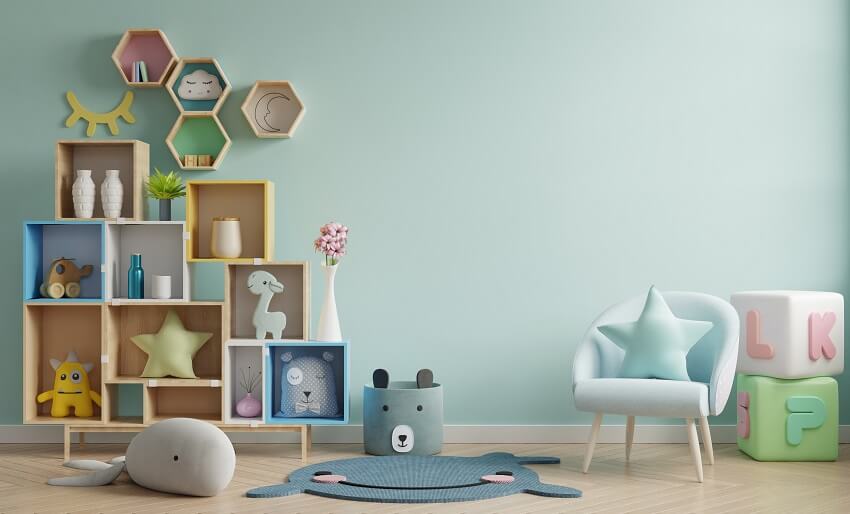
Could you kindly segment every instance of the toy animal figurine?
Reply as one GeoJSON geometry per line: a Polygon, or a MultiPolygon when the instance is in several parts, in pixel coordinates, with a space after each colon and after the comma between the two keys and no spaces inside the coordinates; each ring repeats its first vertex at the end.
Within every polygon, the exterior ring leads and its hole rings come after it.
{"type": "Polygon", "coordinates": [[[274,293],[282,293],[285,287],[270,273],[261,270],[250,273],[247,283],[250,292],[260,297],[252,319],[255,330],[256,339],[265,339],[268,332],[276,339],[281,339],[286,323],[286,315],[282,312],[267,312],[274,293]]]}
{"type": "Polygon", "coordinates": [[[70,415],[73,407],[75,417],[92,417],[94,414],[92,401],[101,407],[101,396],[90,388],[90,382],[88,374],[95,366],[91,363],[80,363],[75,351],[71,351],[63,363],[57,359],[50,359],[50,363],[55,372],[53,389],[42,393],[37,396],[38,403],[43,403],[52,400],[51,417],[66,417],[70,415]]]}
{"type": "Polygon", "coordinates": [[[47,279],[40,287],[40,292],[43,297],[49,297],[54,299],[58,299],[64,296],[71,298],[75,298],[79,297],[81,291],[80,284],[81,279],[87,277],[92,274],[93,269],[92,265],[85,265],[81,268],[77,267],[72,258],[68,258],[60,257],[52,261],[47,275],[47,279]]]}
{"type": "Polygon", "coordinates": [[[235,468],[235,452],[229,439],[220,429],[207,422],[185,418],[172,418],[152,425],[134,437],[130,443],[125,457],[119,457],[107,463],[93,460],[77,460],[66,462],[64,466],[94,472],[87,475],[48,479],[48,485],[87,487],[111,484],[125,470],[134,482],[146,488],[162,492],[194,496],[215,496],[231,482],[235,468]]]}
{"type": "Polygon", "coordinates": [[[333,417],[339,414],[336,393],[336,383],[331,363],[335,357],[329,352],[323,352],[322,357],[312,356],[302,356],[294,358],[292,352],[285,352],[279,357],[283,363],[281,371],[281,416],[291,418],[314,417],[333,417]]]}

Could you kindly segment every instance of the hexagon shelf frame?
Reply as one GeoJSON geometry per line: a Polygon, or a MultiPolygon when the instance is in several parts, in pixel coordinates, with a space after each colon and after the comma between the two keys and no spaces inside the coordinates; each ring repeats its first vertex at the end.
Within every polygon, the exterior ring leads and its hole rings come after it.
{"type": "Polygon", "coordinates": [[[241,108],[242,112],[255,135],[260,138],[289,138],[293,136],[305,112],[305,107],[291,83],[287,81],[257,81],[250,90],[241,108]]]}
{"type": "Polygon", "coordinates": [[[126,84],[131,87],[151,88],[163,86],[177,60],[177,54],[164,33],[157,29],[128,29],[121,38],[112,55],[112,59],[126,84]],[[145,61],[149,81],[139,82],[132,81],[132,69],[134,61],[145,61]]]}
{"type": "Polygon", "coordinates": [[[172,73],[166,85],[169,94],[180,112],[204,113],[217,114],[230,93],[232,89],[231,85],[218,62],[212,58],[181,58],[172,73]],[[198,70],[203,70],[217,77],[222,86],[222,93],[216,100],[191,100],[183,99],[178,96],[177,90],[183,77],[198,70]]]}
{"type": "Polygon", "coordinates": [[[180,115],[166,138],[166,144],[182,170],[216,170],[231,146],[231,140],[224,128],[216,116],[206,113],[198,113],[186,112],[180,115]],[[212,159],[211,165],[197,165],[187,164],[186,155],[210,155],[212,159]]]}

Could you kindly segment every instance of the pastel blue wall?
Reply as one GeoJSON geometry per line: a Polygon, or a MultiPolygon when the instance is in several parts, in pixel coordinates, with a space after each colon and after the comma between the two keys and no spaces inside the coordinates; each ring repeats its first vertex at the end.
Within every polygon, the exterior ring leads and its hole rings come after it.
{"type": "MultiPolygon", "coordinates": [[[[234,145],[218,172],[186,173],[191,178],[268,178],[277,184],[277,258],[318,260],[310,246],[319,225],[334,218],[351,226],[351,249],[338,275],[338,299],[344,333],[352,340],[352,421],[360,420],[360,386],[379,365],[399,379],[410,379],[419,367],[431,367],[446,388],[446,422],[453,424],[582,424],[590,418],[572,409],[569,369],[574,347],[591,319],[607,305],[657,284],[660,288],[698,290],[726,297],[733,291],[756,288],[848,289],[848,163],[848,96],[848,5],[840,0],[655,1],[330,1],[32,2],[19,0],[0,7],[0,114],[0,158],[2,162],[0,313],[6,336],[0,339],[0,424],[21,421],[20,219],[52,217],[54,140],[85,135],[83,124],[66,130],[64,92],[70,88],[91,109],[111,110],[126,89],[109,57],[125,27],[162,27],[180,55],[217,57],[235,88],[221,113],[234,145]],[[294,140],[268,141],[254,139],[238,108],[256,79],[292,79],[308,108],[294,140]]],[[[136,125],[121,124],[121,135],[150,142],[152,165],[166,169],[176,167],[163,142],[177,112],[164,89],[136,91],[136,125]]],[[[221,266],[195,266],[195,294],[204,298],[222,297],[221,266]]],[[[322,286],[317,266],[313,273],[314,324],[321,304],[322,286]]],[[[842,421],[850,423],[850,403],[844,402],[842,421]]],[[[735,413],[729,408],[719,422],[733,423],[735,413]]],[[[842,398],[850,398],[850,380],[843,381],[842,398]]]]}

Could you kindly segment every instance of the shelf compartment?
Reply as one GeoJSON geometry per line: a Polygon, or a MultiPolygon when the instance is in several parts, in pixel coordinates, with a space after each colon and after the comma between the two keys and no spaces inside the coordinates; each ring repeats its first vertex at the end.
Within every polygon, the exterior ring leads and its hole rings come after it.
{"type": "Polygon", "coordinates": [[[106,383],[104,389],[105,394],[103,399],[104,407],[104,419],[107,424],[143,424],[143,406],[144,386],[140,383],[106,383]]]}
{"type": "Polygon", "coordinates": [[[198,352],[193,360],[193,368],[196,375],[203,380],[221,381],[222,340],[222,302],[155,303],[122,303],[116,304],[107,304],[105,308],[104,335],[106,342],[106,382],[122,381],[133,382],[139,381],[148,385],[152,379],[161,384],[173,385],[178,382],[194,385],[205,384],[210,382],[199,382],[194,379],[165,378],[139,378],[147,362],[147,354],[137,347],[130,339],[134,335],[158,332],[169,310],[173,310],[178,314],[186,329],[194,331],[213,332],[213,336],[198,352]]]}
{"type": "Polygon", "coordinates": [[[105,178],[105,170],[110,169],[118,169],[123,188],[123,199],[121,218],[137,220],[144,220],[145,194],[144,189],[149,173],[149,144],[136,140],[59,140],[56,145],[55,182],[55,195],[54,204],[56,220],[77,220],[74,210],[72,191],[76,170],[85,169],[92,171],[92,179],[96,186],[96,200],[92,219],[105,219],[99,189],[105,178]]]}
{"type": "Polygon", "coordinates": [[[231,146],[231,140],[221,123],[215,115],[200,113],[186,112],[180,115],[166,138],[166,145],[182,170],[216,170],[231,146]],[[187,164],[186,155],[211,155],[212,161],[210,165],[197,165],[187,164]]]}
{"type": "Polygon", "coordinates": [[[271,181],[257,180],[215,181],[190,181],[186,182],[186,228],[188,232],[187,251],[189,261],[253,263],[258,259],[264,261],[271,261],[274,253],[274,185],[271,181]],[[210,250],[212,223],[213,217],[240,217],[242,241],[242,255],[236,259],[218,259],[213,257],[210,250]]]}
{"type": "Polygon", "coordinates": [[[225,376],[224,381],[226,388],[223,392],[225,401],[224,408],[225,416],[223,421],[227,424],[263,424],[265,404],[263,396],[263,378],[265,374],[265,361],[263,357],[263,343],[258,341],[254,345],[236,346],[227,346],[225,354],[224,372],[225,376]],[[252,373],[260,372],[259,381],[251,394],[261,403],[262,409],[260,414],[253,418],[246,418],[239,415],[236,411],[236,404],[245,396],[246,391],[242,384],[241,378],[243,370],[247,377],[249,365],[252,373]]]}
{"type": "Polygon", "coordinates": [[[161,387],[144,387],[144,424],[150,424],[167,419],[178,417],[188,417],[218,423],[222,422],[222,387],[173,387],[169,386],[161,387]]]}
{"type": "Polygon", "coordinates": [[[130,29],[125,31],[118,43],[112,55],[112,60],[125,82],[128,86],[146,88],[161,87],[167,79],[177,60],[177,55],[166,36],[160,29],[130,29]],[[148,75],[148,81],[142,82],[132,82],[132,69],[134,61],[145,61],[148,75]]]}
{"type": "Polygon", "coordinates": [[[191,112],[217,114],[232,90],[231,85],[218,62],[212,58],[180,58],[166,85],[169,94],[180,112],[191,112]],[[178,92],[184,77],[193,73],[200,70],[216,77],[222,90],[218,98],[210,100],[195,100],[181,98],[178,92]]]}
{"type": "Polygon", "coordinates": [[[305,107],[292,85],[289,81],[258,81],[253,85],[241,107],[244,116],[256,137],[263,138],[289,138],[293,136],[305,112],[305,107]]]}
{"type": "Polygon", "coordinates": [[[92,371],[88,373],[91,389],[103,396],[101,357],[102,353],[101,330],[102,305],[98,304],[76,303],[51,304],[47,303],[28,303],[23,305],[23,374],[24,378],[23,397],[23,419],[27,424],[102,423],[102,409],[95,404],[93,418],[78,418],[74,416],[55,418],[50,416],[51,402],[37,403],[36,395],[53,388],[55,372],[50,363],[51,357],[64,361],[70,351],[76,352],[80,362],[94,364],[92,371]]]}
{"type": "Polygon", "coordinates": [[[26,221],[23,225],[23,297],[25,301],[39,302],[102,301],[105,288],[105,278],[104,269],[105,255],[103,242],[104,236],[104,223],[96,221],[26,221]],[[76,298],[63,297],[58,299],[42,296],[39,289],[41,285],[48,276],[53,260],[60,257],[73,258],[76,265],[81,268],[86,265],[92,265],[91,274],[80,279],[80,295],[76,298]]]}
{"type": "Polygon", "coordinates": [[[283,312],[287,317],[282,339],[299,340],[308,340],[310,313],[309,263],[305,261],[288,261],[286,262],[268,262],[261,264],[228,264],[225,273],[225,319],[224,328],[228,339],[252,339],[257,337],[252,319],[256,307],[261,297],[250,292],[247,286],[248,276],[257,271],[264,271],[273,275],[284,287],[283,292],[274,294],[268,308],[268,312],[283,312]]]}
{"type": "Polygon", "coordinates": [[[184,237],[185,225],[182,221],[161,222],[155,221],[139,222],[127,221],[106,223],[106,250],[107,276],[106,299],[119,302],[158,303],[190,301],[189,274],[184,237]],[[140,253],[142,257],[142,266],[145,272],[145,284],[144,299],[127,299],[128,289],[127,271],[130,265],[130,258],[133,253],[140,253]],[[171,275],[171,299],[152,299],[151,294],[154,275],[171,275]]]}
{"type": "MultiPolygon", "coordinates": [[[[282,424],[295,425],[299,424],[320,425],[347,424],[349,420],[349,399],[350,359],[348,342],[286,341],[288,342],[271,342],[265,343],[264,357],[266,361],[264,383],[264,419],[266,424],[282,424]],[[281,410],[281,399],[282,393],[281,384],[283,363],[280,357],[286,352],[292,352],[294,359],[303,356],[313,356],[321,358],[324,352],[333,354],[333,360],[329,363],[334,376],[336,400],[339,415],[327,417],[285,417],[281,410]]],[[[310,379],[309,374],[305,379],[310,379]]]]}

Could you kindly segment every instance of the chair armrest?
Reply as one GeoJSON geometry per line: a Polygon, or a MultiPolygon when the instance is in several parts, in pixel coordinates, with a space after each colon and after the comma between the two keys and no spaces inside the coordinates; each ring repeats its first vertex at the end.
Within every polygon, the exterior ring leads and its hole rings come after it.
{"type": "Polygon", "coordinates": [[[600,362],[600,356],[596,345],[593,340],[589,338],[585,338],[577,349],[574,357],[572,375],[573,373],[573,393],[578,382],[585,380],[601,377],[600,362]]]}
{"type": "Polygon", "coordinates": [[[739,333],[740,325],[736,314],[735,322],[729,324],[724,335],[724,343],[720,348],[716,356],[709,386],[709,409],[711,415],[718,415],[722,413],[730,395],[735,376],[737,363],[739,342],[739,333]]]}

